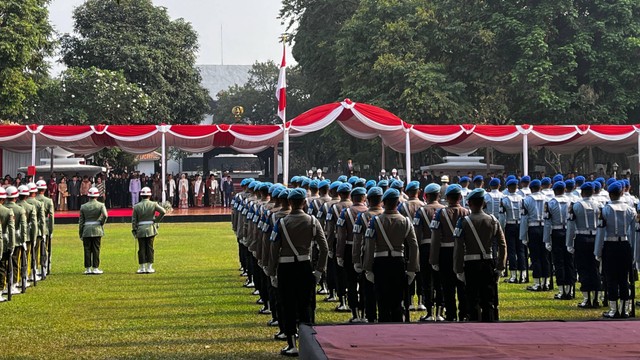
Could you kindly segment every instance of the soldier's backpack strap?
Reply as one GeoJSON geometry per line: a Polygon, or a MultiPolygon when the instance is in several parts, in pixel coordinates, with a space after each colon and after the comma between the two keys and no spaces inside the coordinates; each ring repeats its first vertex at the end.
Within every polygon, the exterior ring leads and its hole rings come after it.
{"type": "Polygon", "coordinates": [[[378,225],[379,228],[384,240],[386,243],[389,249],[389,251],[395,251],[388,237],[381,221],[379,217],[377,216],[375,216],[375,220],[378,225]]]}
{"type": "Polygon", "coordinates": [[[492,254],[486,252],[484,245],[483,245],[481,240],[475,227],[469,216],[465,216],[465,220],[468,224],[480,249],[482,253],[482,258],[485,259],[492,259],[492,254]]]}
{"type": "Polygon", "coordinates": [[[285,224],[284,218],[283,217],[280,221],[280,224],[282,228],[283,233],[287,242],[295,255],[297,258],[299,255],[299,253],[293,244],[290,237],[286,227],[285,224]]]}
{"type": "Polygon", "coordinates": [[[455,230],[450,218],[449,217],[447,212],[446,209],[442,209],[441,211],[442,217],[443,215],[450,229],[452,234],[456,231],[455,230]]]}
{"type": "Polygon", "coordinates": [[[355,220],[352,213],[350,208],[347,208],[346,211],[349,218],[351,222],[351,225],[355,225],[355,220]]]}

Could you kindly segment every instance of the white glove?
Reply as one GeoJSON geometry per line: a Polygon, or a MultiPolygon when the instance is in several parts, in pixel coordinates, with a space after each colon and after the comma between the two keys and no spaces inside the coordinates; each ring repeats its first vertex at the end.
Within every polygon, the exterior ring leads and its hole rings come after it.
{"type": "Polygon", "coordinates": [[[465,274],[463,273],[457,273],[456,276],[461,282],[465,282],[466,278],[465,280],[465,274]]]}
{"type": "Polygon", "coordinates": [[[528,240],[522,240],[522,244],[526,246],[527,244],[528,246],[528,240]]]}
{"type": "Polygon", "coordinates": [[[545,243],[545,247],[547,251],[551,252],[552,250],[552,244],[550,243],[545,243]]]}
{"type": "Polygon", "coordinates": [[[439,271],[439,265],[432,265],[432,269],[435,271],[439,271]]]}
{"type": "Polygon", "coordinates": [[[333,259],[334,255],[332,251],[328,251],[328,257],[333,259]]]}
{"type": "Polygon", "coordinates": [[[25,241],[22,245],[23,249],[26,250],[27,250],[27,245],[25,241]]]}
{"type": "Polygon", "coordinates": [[[574,247],[572,247],[568,246],[567,249],[567,250],[570,254],[574,254],[575,252],[575,251],[574,247]]]}
{"type": "Polygon", "coordinates": [[[257,257],[257,254],[256,256],[257,252],[256,251],[252,251],[252,253],[253,257],[257,257]]]}
{"type": "Polygon", "coordinates": [[[268,276],[268,270],[267,266],[263,266],[262,269],[263,267],[263,272],[266,273],[264,274],[268,276]]]}
{"type": "Polygon", "coordinates": [[[599,256],[594,257],[597,259],[595,260],[599,262],[603,259],[599,256]]]}
{"type": "Polygon", "coordinates": [[[354,271],[355,269],[356,273],[361,274],[363,272],[362,265],[360,264],[354,264],[354,271]]]}
{"type": "Polygon", "coordinates": [[[374,283],[374,274],[371,272],[367,271],[365,274],[365,275],[366,278],[369,282],[374,283]]]}
{"type": "Polygon", "coordinates": [[[276,276],[271,276],[270,279],[271,279],[271,283],[274,288],[278,288],[278,280],[276,276]]]}
{"type": "Polygon", "coordinates": [[[410,285],[413,281],[415,279],[416,273],[414,272],[407,271],[406,274],[408,278],[408,284],[410,285]]]}
{"type": "Polygon", "coordinates": [[[322,277],[322,273],[321,272],[316,270],[316,271],[313,272],[314,278],[315,276],[316,284],[320,283],[321,277],[322,277]]]}
{"type": "Polygon", "coordinates": [[[344,259],[339,257],[335,258],[337,259],[336,262],[337,260],[337,265],[341,267],[344,267],[344,259]]]}

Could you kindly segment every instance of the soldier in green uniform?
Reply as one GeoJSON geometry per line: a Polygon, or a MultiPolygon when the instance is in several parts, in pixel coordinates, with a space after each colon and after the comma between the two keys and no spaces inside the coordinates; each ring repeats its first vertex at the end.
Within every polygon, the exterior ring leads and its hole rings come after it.
{"type": "MultiPolygon", "coordinates": [[[[0,240],[0,289],[4,289],[5,285],[7,265],[11,255],[12,251],[15,246],[15,228],[13,211],[4,206],[7,196],[6,190],[0,186],[0,222],[2,229],[2,237],[0,240]]],[[[0,303],[7,300],[0,295],[0,303]]]]}
{"type": "Polygon", "coordinates": [[[35,286],[36,281],[41,281],[40,275],[37,272],[39,258],[38,253],[39,245],[43,237],[43,229],[45,226],[45,213],[44,204],[36,199],[37,192],[38,192],[36,183],[31,182],[27,184],[29,191],[29,196],[25,201],[36,208],[37,226],[36,237],[32,245],[28,250],[27,259],[31,259],[32,262],[31,269],[35,269],[34,270],[28,280],[33,282],[35,286]]]}
{"type": "Polygon", "coordinates": [[[88,190],[89,201],[81,206],[79,218],[79,234],[80,238],[83,242],[84,250],[84,262],[85,270],[84,274],[101,274],[104,272],[99,269],[100,261],[100,256],[101,238],[104,234],[103,225],[107,222],[108,214],[105,205],[96,199],[101,195],[97,188],[93,187],[88,190]]]}
{"type": "MultiPolygon", "coordinates": [[[[13,186],[9,186],[6,190],[9,201],[5,202],[4,206],[13,211],[15,218],[15,228],[13,246],[11,259],[6,262],[12,261],[12,265],[16,263],[19,256],[24,255],[24,246],[25,240],[28,239],[26,210],[15,203],[19,195],[19,192],[17,188],[13,186]]],[[[11,280],[13,285],[10,289],[6,289],[7,293],[9,290],[13,294],[18,294],[22,292],[17,288],[16,279],[17,271],[14,265],[13,276],[11,280]]],[[[5,275],[9,264],[3,263],[2,271],[5,275]]],[[[6,293],[4,290],[2,294],[6,293]]]]}
{"type": "MultiPolygon", "coordinates": [[[[14,269],[19,269],[20,278],[24,289],[30,286],[27,281],[29,271],[28,266],[31,252],[36,241],[38,228],[36,207],[26,201],[30,194],[28,186],[24,185],[18,186],[19,196],[19,200],[15,203],[24,208],[26,212],[28,232],[27,237],[24,242],[24,252],[19,257],[14,255],[14,269]]],[[[15,271],[14,280],[16,280],[19,272],[15,271]]]]}
{"type": "Polygon", "coordinates": [[[504,234],[497,218],[484,212],[483,213],[485,190],[481,188],[475,188],[467,197],[467,203],[472,213],[459,219],[455,230],[454,255],[453,262],[454,270],[459,280],[465,282],[468,308],[469,320],[489,322],[498,320],[497,315],[498,300],[497,295],[497,283],[506,263],[506,243],[504,234]],[[493,259],[492,245],[495,238],[497,245],[497,259],[493,259]]]}
{"type": "Polygon", "coordinates": [[[157,233],[158,225],[161,221],[166,213],[165,209],[156,202],[150,201],[151,191],[149,187],[143,187],[140,193],[142,200],[134,206],[132,217],[132,233],[137,240],[139,245],[138,258],[140,266],[137,272],[138,274],[147,273],[156,273],[152,266],[154,261],[154,252],[153,243],[157,233]],[[156,218],[156,212],[160,213],[156,218]]]}
{"type": "Polygon", "coordinates": [[[44,215],[46,224],[43,228],[43,237],[39,244],[40,263],[41,269],[40,273],[43,279],[49,274],[51,257],[51,241],[54,229],[55,217],[55,207],[52,199],[44,195],[47,190],[47,183],[43,180],[38,180],[36,184],[38,192],[36,199],[44,204],[44,215]]]}

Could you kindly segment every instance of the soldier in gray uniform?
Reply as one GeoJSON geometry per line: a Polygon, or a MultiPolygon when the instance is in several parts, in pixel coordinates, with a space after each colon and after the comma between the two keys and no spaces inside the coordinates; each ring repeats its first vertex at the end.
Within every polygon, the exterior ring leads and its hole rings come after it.
{"type": "Polygon", "coordinates": [[[583,301],[577,305],[581,308],[599,308],[598,293],[601,289],[601,285],[600,276],[598,270],[598,264],[593,255],[594,251],[595,237],[597,230],[598,220],[600,216],[600,203],[596,201],[592,198],[593,190],[593,183],[589,182],[585,182],[581,187],[581,193],[582,199],[573,204],[570,208],[567,226],[566,243],[567,251],[575,256],[575,262],[581,285],[580,291],[583,293],[583,301]]]}
{"type": "MultiPolygon", "coordinates": [[[[0,240],[0,289],[4,289],[7,276],[7,268],[8,262],[11,258],[11,254],[15,246],[15,219],[12,211],[4,206],[7,196],[6,190],[0,186],[0,221],[2,233],[2,236],[0,240]]],[[[6,301],[5,297],[0,296],[0,302],[6,301]]]]}
{"type": "Polygon", "coordinates": [[[108,218],[108,214],[105,205],[96,199],[101,195],[97,188],[93,187],[88,190],[89,201],[81,206],[79,217],[79,234],[80,238],[83,242],[84,252],[84,262],[85,270],[84,274],[94,274],[98,275],[104,272],[99,268],[100,262],[100,256],[101,238],[104,234],[103,226],[106,222],[108,218]]]}
{"type": "Polygon", "coordinates": [[[408,285],[413,282],[415,275],[419,270],[419,261],[418,246],[412,220],[398,213],[397,209],[401,193],[396,189],[389,189],[383,194],[384,212],[380,215],[374,216],[370,222],[365,237],[365,249],[363,261],[366,279],[375,284],[376,299],[378,304],[378,316],[379,322],[401,322],[403,318],[403,311],[402,304],[404,291],[408,285]],[[405,251],[407,255],[405,261],[405,251]]]}
{"type": "Polygon", "coordinates": [[[24,245],[25,241],[28,237],[28,227],[26,214],[26,210],[15,203],[19,195],[19,192],[17,188],[13,186],[9,186],[6,190],[8,202],[3,205],[13,212],[15,219],[15,234],[13,244],[13,248],[9,251],[12,255],[10,259],[8,259],[6,263],[3,263],[3,267],[1,271],[8,276],[7,271],[9,264],[7,263],[11,260],[13,269],[13,275],[11,279],[13,286],[2,292],[5,294],[9,291],[13,294],[17,294],[21,293],[16,284],[16,278],[17,270],[15,266],[14,258],[24,253],[24,245]]]}
{"type": "Polygon", "coordinates": [[[454,270],[459,280],[465,282],[468,308],[469,320],[474,321],[492,322],[498,320],[497,313],[498,302],[497,293],[497,281],[506,264],[506,243],[502,229],[497,219],[492,215],[483,213],[485,190],[480,187],[470,192],[467,198],[467,202],[471,210],[471,214],[459,219],[454,235],[456,239],[454,246],[454,270]],[[495,239],[497,243],[497,259],[494,259],[491,248],[495,239]]]}
{"type": "Polygon", "coordinates": [[[158,233],[157,231],[159,223],[161,222],[166,212],[165,209],[156,202],[150,201],[151,191],[148,187],[141,188],[140,196],[142,200],[134,206],[132,217],[132,232],[139,244],[138,259],[140,266],[137,272],[138,274],[149,273],[156,273],[152,266],[154,262],[154,249],[153,245],[155,237],[158,233]],[[160,213],[156,218],[156,212],[160,213]]]}
{"type": "Polygon", "coordinates": [[[526,287],[529,291],[545,291],[549,290],[550,265],[548,259],[543,241],[544,223],[544,206],[546,198],[540,191],[540,181],[536,179],[530,183],[530,188],[531,194],[527,195],[523,202],[520,224],[520,230],[519,237],[523,244],[528,245],[531,258],[531,265],[533,274],[534,282],[533,286],[526,287]]]}
{"type": "Polygon", "coordinates": [[[315,286],[320,280],[322,272],[325,270],[328,252],[327,244],[322,227],[317,219],[307,214],[303,210],[307,194],[304,189],[299,188],[289,191],[288,199],[291,209],[290,214],[281,219],[276,223],[271,239],[271,259],[268,269],[268,273],[271,277],[273,285],[278,288],[283,311],[279,318],[284,322],[288,345],[281,350],[281,354],[287,356],[298,356],[298,351],[295,342],[295,335],[297,331],[296,322],[303,323],[310,323],[312,318],[310,303],[310,298],[315,292],[315,286]],[[318,261],[315,270],[311,264],[311,244],[314,240],[319,249],[318,261]]]}

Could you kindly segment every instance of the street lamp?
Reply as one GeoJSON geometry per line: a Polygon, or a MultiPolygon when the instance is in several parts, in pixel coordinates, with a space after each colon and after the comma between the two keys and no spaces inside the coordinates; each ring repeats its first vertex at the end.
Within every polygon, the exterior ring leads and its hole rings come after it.
{"type": "Polygon", "coordinates": [[[619,167],[620,166],[616,163],[618,162],[614,162],[612,166],[613,172],[613,177],[616,178],[617,178],[617,171],[619,167]]]}

